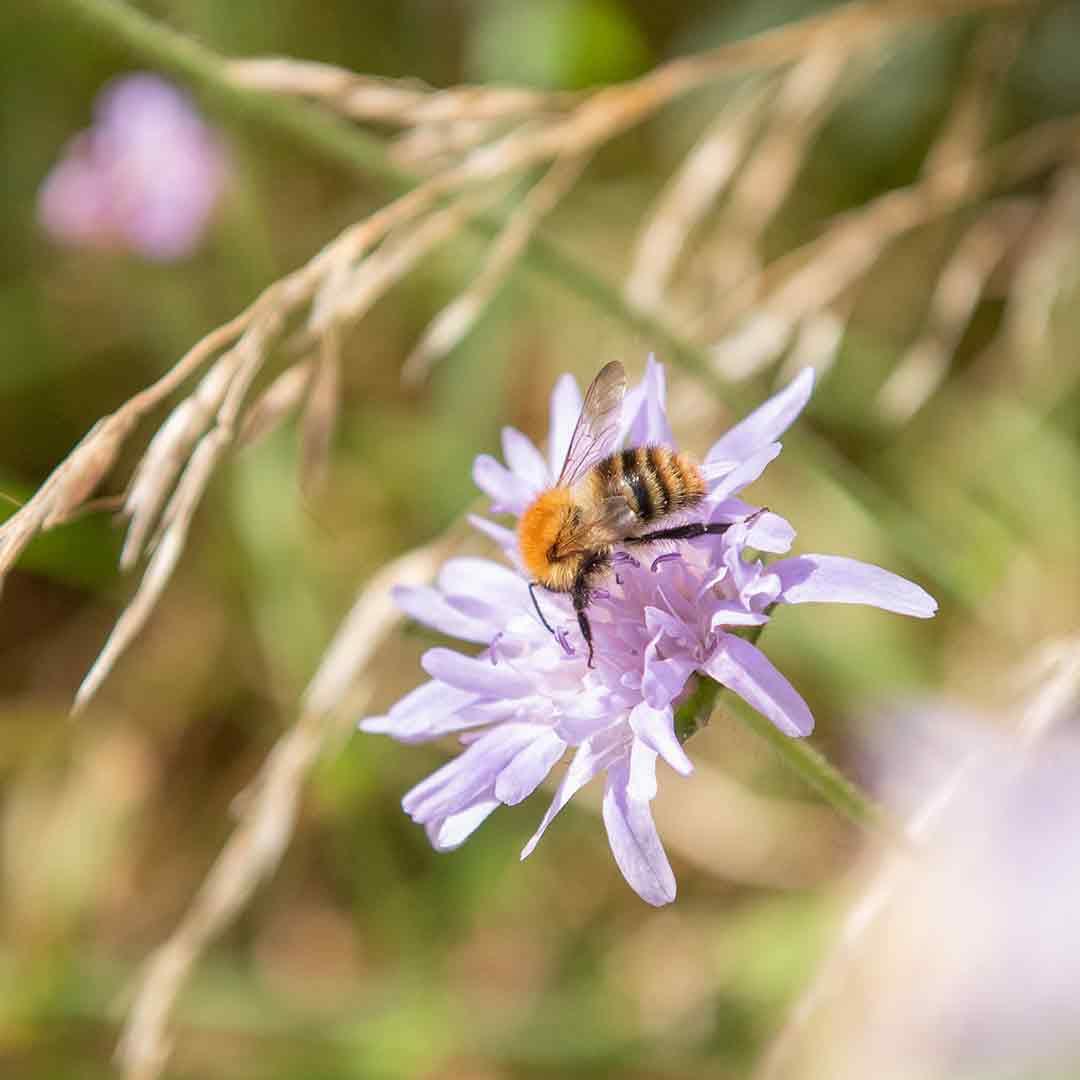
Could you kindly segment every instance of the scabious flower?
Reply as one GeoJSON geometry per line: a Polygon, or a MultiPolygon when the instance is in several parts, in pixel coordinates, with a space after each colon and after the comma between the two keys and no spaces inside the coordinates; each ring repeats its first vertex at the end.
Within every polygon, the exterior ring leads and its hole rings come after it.
{"type": "MultiPolygon", "coordinates": [[[[362,720],[361,729],[416,743],[456,733],[466,750],[407,793],[402,805],[440,851],[459,846],[499,805],[522,802],[570,749],[572,756],[550,806],[521,856],[529,855],[556,814],[584,784],[604,773],[603,817],[614,858],[630,886],[655,906],[675,899],[676,883],[651,815],[658,757],[683,776],[694,768],[674,730],[674,710],[702,673],[736,693],[791,737],[811,732],[814,719],[801,696],[758,648],[732,631],[766,624],[776,604],[822,601],[862,603],[917,617],[931,617],[937,605],[920,587],[879,568],[842,557],[806,554],[767,564],[747,552],[786,553],[796,535],[788,522],[737,497],[780,452],[779,436],[797,418],[812,392],[813,371],[808,369],[713,445],[702,466],[709,493],[693,518],[730,524],[729,530],[678,545],[615,554],[613,572],[593,594],[589,610],[595,645],[595,666],[591,669],[568,597],[540,593],[554,636],[541,625],[531,602],[513,531],[483,518],[473,522],[501,546],[514,569],[485,559],[459,558],[446,563],[434,587],[399,588],[396,601],[408,615],[444,633],[483,646],[478,656],[435,647],[421,658],[429,680],[383,715],[362,720]]],[[[552,395],[549,452],[546,458],[522,432],[503,430],[505,466],[485,454],[476,460],[473,479],[492,500],[492,511],[519,516],[539,492],[555,483],[582,405],[581,393],[571,375],[561,378],[552,395]]],[[[664,368],[650,358],[645,378],[623,401],[621,444],[675,444],[666,416],[664,368]]]]}
{"type": "Polygon", "coordinates": [[[49,234],[62,243],[98,249],[130,251],[155,260],[169,261],[188,255],[197,247],[224,186],[227,171],[225,151],[217,135],[204,123],[189,97],[170,83],[150,73],[136,73],[111,82],[96,99],[92,126],[74,137],[43,183],[38,196],[38,217],[49,234]]]}

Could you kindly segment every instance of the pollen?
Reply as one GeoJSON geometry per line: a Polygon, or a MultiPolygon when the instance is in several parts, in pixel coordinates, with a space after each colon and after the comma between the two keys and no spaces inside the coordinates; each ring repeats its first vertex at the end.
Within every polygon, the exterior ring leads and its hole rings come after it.
{"type": "Polygon", "coordinates": [[[523,560],[530,574],[538,580],[545,581],[551,569],[549,553],[571,508],[571,494],[569,489],[557,487],[543,492],[525,511],[520,520],[518,528],[518,541],[523,560]]]}

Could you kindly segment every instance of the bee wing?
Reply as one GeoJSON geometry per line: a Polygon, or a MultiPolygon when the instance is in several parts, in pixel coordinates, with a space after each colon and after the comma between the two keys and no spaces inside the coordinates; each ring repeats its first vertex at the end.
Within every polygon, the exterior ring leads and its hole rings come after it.
{"type": "Polygon", "coordinates": [[[552,554],[557,559],[606,547],[616,540],[630,535],[640,522],[623,496],[613,496],[606,499],[591,513],[585,516],[577,526],[560,534],[552,554]]]}
{"type": "Polygon", "coordinates": [[[596,464],[613,451],[618,432],[623,398],[626,390],[626,375],[621,363],[614,361],[604,366],[597,375],[587,391],[582,410],[570,440],[568,451],[557,482],[557,486],[572,486],[596,464]]]}

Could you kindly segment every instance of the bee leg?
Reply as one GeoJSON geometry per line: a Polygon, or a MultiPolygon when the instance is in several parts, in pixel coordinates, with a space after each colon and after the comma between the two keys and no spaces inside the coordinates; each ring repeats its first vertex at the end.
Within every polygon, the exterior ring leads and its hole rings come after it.
{"type": "Polygon", "coordinates": [[[588,603],[588,590],[586,586],[579,590],[575,588],[573,596],[574,608],[577,614],[577,620],[588,650],[587,666],[591,668],[595,667],[593,660],[594,652],[591,628],[585,609],[588,603]]]}
{"type": "Polygon", "coordinates": [[[591,627],[585,610],[590,600],[589,577],[610,565],[610,554],[603,552],[597,552],[589,557],[581,567],[573,584],[572,593],[573,608],[577,614],[577,620],[588,650],[587,667],[593,668],[594,651],[591,627]]]}
{"type": "Polygon", "coordinates": [[[685,525],[673,527],[635,536],[625,537],[625,544],[639,544],[665,540],[685,540],[699,537],[705,535],[721,535],[731,527],[728,523],[693,523],[685,525]]]}
{"type": "Polygon", "coordinates": [[[534,581],[529,583],[528,588],[536,611],[541,622],[548,632],[555,636],[555,631],[547,621],[540,607],[534,590],[539,586],[539,582],[534,581]]]}

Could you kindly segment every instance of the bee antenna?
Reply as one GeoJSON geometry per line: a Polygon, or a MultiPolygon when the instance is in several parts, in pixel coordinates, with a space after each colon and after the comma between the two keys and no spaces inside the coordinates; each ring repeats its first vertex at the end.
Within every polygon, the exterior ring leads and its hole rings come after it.
{"type": "Polygon", "coordinates": [[[557,636],[555,631],[548,622],[544,616],[537,599],[535,591],[539,583],[535,581],[529,583],[528,588],[536,611],[541,622],[544,626],[553,636],[557,636]]]}

